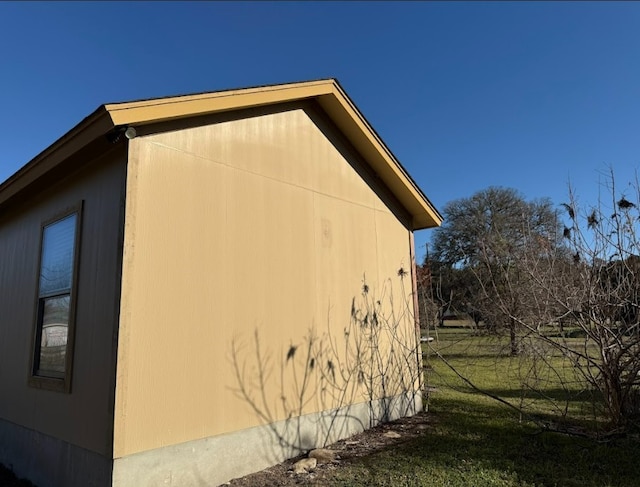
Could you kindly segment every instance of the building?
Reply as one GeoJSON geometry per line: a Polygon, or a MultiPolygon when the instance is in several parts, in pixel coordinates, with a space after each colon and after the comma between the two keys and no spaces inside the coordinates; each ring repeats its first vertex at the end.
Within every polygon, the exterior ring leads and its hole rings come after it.
{"type": "Polygon", "coordinates": [[[0,186],[0,461],[39,486],[101,486],[214,485],[296,455],[299,451],[339,439],[373,424],[420,409],[420,373],[415,324],[413,230],[439,225],[441,217],[334,79],[103,105],[0,186]],[[363,368],[364,361],[348,352],[354,340],[369,343],[367,361],[384,363],[384,383],[374,383],[363,368]]]}

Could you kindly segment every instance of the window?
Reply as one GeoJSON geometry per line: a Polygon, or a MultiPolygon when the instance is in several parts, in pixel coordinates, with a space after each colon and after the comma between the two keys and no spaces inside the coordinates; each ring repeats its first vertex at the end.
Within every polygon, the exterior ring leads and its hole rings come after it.
{"type": "Polygon", "coordinates": [[[75,308],[75,290],[79,240],[79,230],[81,207],[78,206],[55,220],[45,223],[42,228],[36,317],[30,385],[49,389],[70,391],[71,362],[72,363],[75,308]]]}

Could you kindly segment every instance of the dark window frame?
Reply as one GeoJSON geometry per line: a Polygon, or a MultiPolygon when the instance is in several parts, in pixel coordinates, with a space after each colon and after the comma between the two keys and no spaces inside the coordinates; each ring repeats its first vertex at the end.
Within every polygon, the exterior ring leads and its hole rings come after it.
{"type": "Polygon", "coordinates": [[[68,207],[42,222],[40,228],[35,303],[35,314],[29,368],[29,385],[33,387],[55,391],[70,393],[73,365],[75,338],[76,316],[80,250],[83,209],[83,201],[68,207]],[[72,261],[71,284],[69,292],[59,293],[41,293],[40,285],[43,259],[45,229],[50,226],[71,216],[76,215],[74,234],[74,245],[72,261]],[[57,373],[52,371],[41,373],[39,367],[45,300],[69,295],[69,310],[64,372],[57,373]]]}

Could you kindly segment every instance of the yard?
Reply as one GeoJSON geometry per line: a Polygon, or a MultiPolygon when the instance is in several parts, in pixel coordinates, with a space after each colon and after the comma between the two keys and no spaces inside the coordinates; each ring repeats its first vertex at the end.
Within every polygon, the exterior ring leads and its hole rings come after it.
{"type": "MultiPolygon", "coordinates": [[[[532,360],[508,357],[504,341],[489,336],[475,335],[465,327],[447,327],[439,330],[431,352],[425,348],[429,396],[428,413],[377,428],[332,446],[339,454],[340,462],[321,466],[309,474],[296,475],[290,472],[293,460],[232,482],[233,486],[329,485],[336,486],[636,486],[640,477],[640,439],[633,434],[596,441],[584,435],[601,426],[592,422],[591,396],[574,377],[570,367],[565,367],[560,357],[547,356],[547,363],[563,370],[561,374],[551,374],[549,368],[532,360]],[[525,410],[524,414],[478,392],[462,380],[432,351],[440,351],[444,358],[475,385],[525,410]],[[517,391],[523,381],[533,386],[523,395],[517,391]],[[554,418],[563,413],[574,419],[565,423],[554,418]],[[565,429],[573,434],[556,433],[550,429],[565,429]]],[[[31,484],[11,483],[0,474],[0,486],[25,487],[31,484]]]]}
{"type": "MultiPolygon", "coordinates": [[[[506,342],[487,336],[473,336],[467,328],[440,329],[433,347],[440,350],[446,360],[479,387],[516,405],[522,405],[528,413],[523,416],[493,399],[480,394],[459,378],[439,359],[430,354],[428,362],[433,366],[427,378],[430,395],[428,408],[433,420],[425,435],[407,442],[401,446],[381,452],[338,472],[334,485],[363,485],[481,486],[638,486],[640,443],[637,438],[630,436],[599,442],[584,437],[550,432],[544,428],[545,418],[552,427],[563,428],[551,421],[551,414],[567,410],[578,422],[565,424],[564,428],[579,433],[586,431],[578,427],[589,423],[592,409],[590,396],[573,377],[572,371],[566,371],[564,387],[538,364],[538,384],[543,394],[533,393],[522,396],[517,387],[522,379],[531,379],[533,363],[508,356],[506,342]]],[[[562,363],[560,357],[552,357],[555,367],[562,363]]]]}

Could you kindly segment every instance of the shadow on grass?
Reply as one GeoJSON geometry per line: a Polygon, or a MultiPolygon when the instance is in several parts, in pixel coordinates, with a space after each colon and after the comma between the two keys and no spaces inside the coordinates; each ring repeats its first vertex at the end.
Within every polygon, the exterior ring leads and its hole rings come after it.
{"type": "Polygon", "coordinates": [[[341,475],[332,485],[441,485],[462,486],[466,485],[531,486],[637,486],[640,478],[640,464],[637,460],[640,450],[640,444],[633,439],[624,438],[605,443],[543,431],[533,426],[519,423],[512,413],[499,405],[482,405],[461,400],[433,400],[431,412],[436,419],[434,427],[422,436],[388,450],[364,458],[341,475]]]}
{"type": "MultiPolygon", "coordinates": [[[[533,399],[548,399],[561,402],[583,402],[592,399],[594,393],[588,390],[576,391],[572,391],[561,388],[546,389],[539,391],[532,389],[526,391],[526,397],[533,399]]],[[[489,389],[482,389],[487,393],[506,399],[517,399],[523,396],[523,392],[519,389],[489,389]]]]}
{"type": "Polygon", "coordinates": [[[506,358],[510,358],[509,351],[497,351],[499,352],[479,353],[473,353],[471,360],[470,357],[469,352],[459,353],[448,353],[442,354],[446,359],[450,361],[455,360],[465,360],[469,361],[486,359],[493,360],[506,358]]]}

